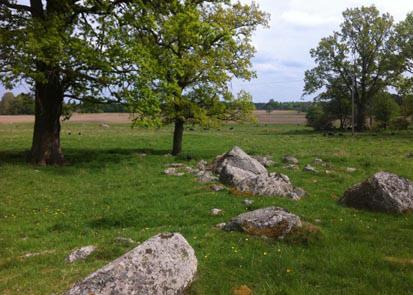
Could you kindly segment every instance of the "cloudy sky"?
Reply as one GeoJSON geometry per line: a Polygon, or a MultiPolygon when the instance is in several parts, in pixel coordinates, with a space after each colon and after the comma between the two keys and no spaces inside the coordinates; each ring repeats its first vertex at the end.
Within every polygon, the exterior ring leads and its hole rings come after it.
{"type": "MultiPolygon", "coordinates": [[[[373,4],[382,12],[389,12],[398,21],[403,20],[408,12],[413,10],[413,0],[302,0],[257,0],[262,10],[269,12],[271,16],[270,29],[259,29],[254,38],[254,43],[258,51],[253,62],[258,75],[257,79],[246,83],[235,81],[232,84],[233,91],[238,92],[241,88],[249,91],[253,96],[256,102],[267,101],[271,98],[281,101],[300,100],[302,95],[304,71],[314,65],[309,54],[310,49],[316,47],[321,38],[329,35],[338,28],[342,20],[342,12],[347,8],[373,4]]],[[[249,4],[252,0],[242,0],[249,4]]]]}
{"type": "MultiPolygon", "coordinates": [[[[314,66],[309,54],[310,49],[316,46],[322,37],[330,35],[332,31],[337,30],[342,19],[341,14],[346,8],[367,5],[375,5],[383,12],[389,12],[398,21],[404,19],[407,13],[413,10],[413,0],[277,0],[256,0],[261,9],[271,14],[270,29],[259,29],[254,38],[254,43],[257,49],[257,54],[253,61],[254,67],[259,77],[251,82],[233,81],[231,87],[234,92],[244,89],[250,92],[256,102],[267,101],[271,98],[281,101],[297,100],[301,99],[303,84],[304,71],[314,66]]],[[[29,91],[22,84],[16,91],[29,91]]],[[[4,94],[4,89],[0,84],[0,95],[4,94]]],[[[252,0],[240,0],[249,4],[252,0]]],[[[304,99],[311,99],[309,96],[304,99]]]]}

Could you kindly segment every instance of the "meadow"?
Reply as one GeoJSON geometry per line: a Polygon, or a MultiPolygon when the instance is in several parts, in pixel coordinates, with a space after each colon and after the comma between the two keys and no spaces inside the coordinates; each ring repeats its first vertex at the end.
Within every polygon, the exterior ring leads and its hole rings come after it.
{"type": "Polygon", "coordinates": [[[413,152],[413,130],[403,132],[365,133],[353,138],[349,135],[328,137],[299,125],[267,125],[263,124],[225,125],[218,130],[197,128],[184,132],[184,153],[177,159],[168,155],[172,137],[172,129],[168,127],[157,129],[130,128],[130,124],[111,124],[110,128],[101,128],[98,123],[70,122],[63,123],[62,144],[68,164],[62,167],[42,167],[27,165],[24,154],[31,145],[32,123],[0,124],[0,294],[61,294],[74,283],[159,232],[181,232],[195,250],[198,260],[198,274],[189,294],[228,294],[241,285],[246,285],[257,294],[413,294],[413,217],[411,213],[398,216],[380,213],[366,212],[343,207],[336,202],[347,188],[382,170],[413,179],[413,158],[406,156],[413,152]],[[198,183],[191,174],[181,177],[167,176],[162,173],[168,163],[177,162],[194,165],[201,159],[212,160],[237,144],[251,155],[271,155],[277,163],[268,170],[287,174],[294,184],[305,189],[309,195],[299,202],[281,198],[249,197],[255,201],[253,208],[279,206],[287,209],[321,228],[318,238],[307,242],[265,239],[217,229],[213,226],[248,210],[242,202],[245,196],[233,194],[228,190],[213,193],[206,184],[198,183]],[[84,261],[69,264],[64,259],[74,248],[95,244],[99,249],[84,261]],[[280,160],[285,154],[293,155],[300,160],[300,170],[285,170],[280,160]],[[329,164],[326,168],[318,167],[320,173],[312,174],[302,170],[305,164],[312,163],[315,158],[321,158],[329,164]],[[137,244],[118,244],[116,237],[132,238],[137,244]],[[213,208],[224,209],[224,216],[212,216],[208,213],[213,208]],[[346,171],[347,166],[358,170],[352,174],[346,171]]]}

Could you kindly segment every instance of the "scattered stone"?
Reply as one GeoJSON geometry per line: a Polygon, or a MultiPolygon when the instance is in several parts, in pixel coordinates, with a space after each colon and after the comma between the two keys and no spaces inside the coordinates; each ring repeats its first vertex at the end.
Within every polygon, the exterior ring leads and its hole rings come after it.
{"type": "Polygon", "coordinates": [[[322,160],[323,159],[318,158],[315,158],[313,162],[313,163],[317,165],[322,165],[326,163],[322,160]]]}
{"type": "Polygon", "coordinates": [[[360,209],[364,209],[389,213],[402,213],[413,209],[413,182],[397,175],[385,172],[379,172],[362,183],[356,185],[345,192],[344,195],[339,202],[348,206],[360,209]]]}
{"type": "Polygon", "coordinates": [[[409,158],[413,158],[413,152],[411,152],[407,154],[406,157],[409,158]]]}
{"type": "Polygon", "coordinates": [[[351,173],[353,173],[357,171],[357,169],[356,168],[348,167],[346,168],[346,172],[351,173]]]}
{"type": "Polygon", "coordinates": [[[218,216],[223,215],[223,211],[224,210],[215,208],[210,210],[210,214],[213,216],[218,216]]]}
{"type": "Polygon", "coordinates": [[[146,294],[150,295],[165,294],[183,294],[194,280],[197,268],[197,260],[194,251],[182,235],[177,233],[166,233],[157,235],[89,276],[83,281],[77,284],[65,294],[70,295],[86,295],[93,294],[97,295],[116,294],[146,294]]]}
{"type": "Polygon", "coordinates": [[[103,124],[100,124],[100,128],[101,127],[105,129],[107,129],[111,127],[107,124],[105,123],[101,123],[103,124]]]}
{"type": "Polygon", "coordinates": [[[210,186],[211,190],[216,191],[214,192],[218,192],[221,191],[225,189],[225,186],[224,186],[220,184],[215,184],[210,186]]]}
{"type": "Polygon", "coordinates": [[[72,263],[79,260],[83,260],[85,259],[93,253],[96,249],[96,247],[92,245],[88,246],[87,246],[77,249],[70,253],[68,257],[67,256],[67,261],[70,263],[72,263]]]}
{"type": "Polygon", "coordinates": [[[282,238],[293,230],[302,226],[301,222],[299,217],[282,208],[276,207],[268,207],[241,214],[231,220],[225,225],[224,230],[229,231],[240,231],[251,235],[264,236],[271,238],[282,238]]]}
{"type": "Polygon", "coordinates": [[[321,220],[319,219],[315,219],[314,222],[317,223],[321,223],[321,220]]]}
{"type": "Polygon", "coordinates": [[[248,206],[248,207],[253,205],[254,201],[249,199],[244,199],[243,202],[244,205],[248,206]]]}
{"type": "Polygon", "coordinates": [[[303,170],[307,172],[317,173],[317,170],[313,167],[311,165],[307,164],[304,168],[303,170]]]}
{"type": "Polygon", "coordinates": [[[198,170],[203,171],[207,170],[207,168],[208,162],[204,160],[200,160],[197,164],[196,166],[198,170]]]}
{"type": "Polygon", "coordinates": [[[300,199],[306,196],[306,192],[304,191],[305,190],[299,187],[296,187],[292,193],[294,195],[290,196],[294,199],[294,197],[298,197],[298,199],[300,199]]]}
{"type": "Polygon", "coordinates": [[[242,285],[238,288],[233,289],[233,290],[232,294],[235,295],[252,295],[253,293],[251,289],[247,286],[246,285],[242,285]]]}
{"type": "Polygon", "coordinates": [[[198,179],[197,177],[198,182],[204,183],[208,183],[217,181],[218,179],[217,177],[212,174],[212,172],[208,171],[200,171],[198,174],[198,179]]]}
{"type": "Polygon", "coordinates": [[[148,155],[145,153],[139,153],[138,156],[142,157],[146,157],[148,155]]]}
{"type": "Polygon", "coordinates": [[[218,223],[220,224],[216,224],[215,227],[219,229],[223,229],[225,227],[226,223],[218,223]]]}
{"type": "Polygon", "coordinates": [[[116,237],[115,239],[115,243],[122,245],[126,245],[135,244],[135,241],[133,239],[124,237],[116,237]]]}
{"type": "Polygon", "coordinates": [[[287,176],[276,173],[269,174],[265,167],[256,160],[248,155],[238,147],[234,147],[231,151],[216,159],[214,166],[214,172],[219,175],[219,180],[223,183],[231,186],[240,192],[247,193],[254,195],[269,196],[276,196],[287,197],[296,200],[300,199],[294,192],[294,188],[287,176]]]}
{"type": "Polygon", "coordinates": [[[187,166],[184,168],[185,172],[192,174],[194,173],[194,168],[187,166]]]}
{"type": "Polygon", "coordinates": [[[184,175],[184,173],[182,172],[178,172],[176,168],[168,168],[164,170],[164,174],[165,174],[169,176],[177,176],[179,177],[184,175]]]}
{"type": "Polygon", "coordinates": [[[270,156],[253,156],[254,160],[255,159],[261,164],[265,167],[267,167],[267,168],[272,166],[276,163],[272,160],[272,157],[270,156]]]}
{"type": "Polygon", "coordinates": [[[325,170],[325,173],[328,175],[334,174],[334,172],[330,170],[325,170]]]}
{"type": "Polygon", "coordinates": [[[292,156],[286,155],[283,158],[283,162],[287,164],[298,165],[299,163],[298,159],[292,156]]]}

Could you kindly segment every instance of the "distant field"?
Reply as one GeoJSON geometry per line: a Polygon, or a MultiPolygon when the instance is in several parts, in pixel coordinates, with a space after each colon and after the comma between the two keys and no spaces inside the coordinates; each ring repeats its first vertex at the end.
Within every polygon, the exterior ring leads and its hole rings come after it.
{"type": "MultiPolygon", "coordinates": [[[[268,113],[265,111],[255,111],[254,114],[256,115],[258,122],[266,124],[305,124],[305,113],[299,113],[295,111],[275,111],[268,113]]],[[[109,123],[130,123],[130,115],[126,113],[106,113],[88,114],[84,114],[74,113],[71,118],[70,121],[74,123],[90,122],[109,123]]],[[[30,123],[34,121],[34,116],[26,115],[16,115],[14,116],[0,116],[0,124],[30,123]]]]}

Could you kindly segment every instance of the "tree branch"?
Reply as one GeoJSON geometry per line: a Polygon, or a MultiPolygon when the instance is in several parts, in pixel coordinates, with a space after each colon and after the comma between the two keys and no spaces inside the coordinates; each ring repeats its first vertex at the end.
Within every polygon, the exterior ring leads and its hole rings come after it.
{"type": "Polygon", "coordinates": [[[10,1],[8,0],[0,0],[0,6],[3,5],[11,9],[20,10],[18,11],[32,12],[32,8],[30,6],[18,4],[8,2],[10,1]]]}

